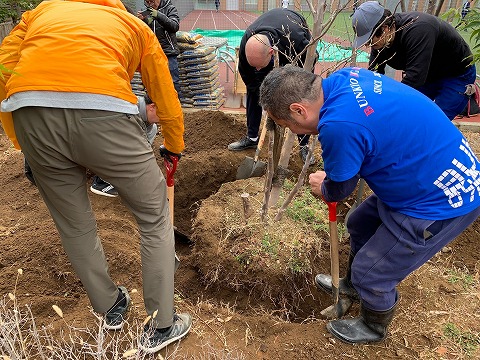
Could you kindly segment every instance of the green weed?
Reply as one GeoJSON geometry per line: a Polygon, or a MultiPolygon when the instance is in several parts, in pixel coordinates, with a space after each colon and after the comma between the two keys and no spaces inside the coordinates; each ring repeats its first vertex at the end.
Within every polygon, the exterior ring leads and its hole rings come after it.
{"type": "Polygon", "coordinates": [[[250,255],[246,253],[241,253],[243,254],[238,254],[234,256],[235,260],[240,263],[240,265],[244,268],[248,267],[252,260],[251,256],[250,255]]]}
{"type": "Polygon", "coordinates": [[[444,335],[460,347],[464,353],[468,355],[473,354],[476,350],[480,343],[480,338],[479,334],[474,334],[470,332],[466,331],[462,331],[458,328],[454,324],[449,322],[444,325],[444,335]]]}
{"type": "MultiPolygon", "coordinates": [[[[304,187],[297,195],[286,210],[286,215],[295,221],[302,224],[302,226],[311,226],[314,231],[328,234],[329,232],[328,210],[327,206],[323,201],[312,194],[309,187],[304,187]]],[[[340,240],[346,235],[347,231],[345,224],[337,221],[337,227],[340,240]]],[[[291,181],[285,181],[284,186],[284,191],[290,192],[294,185],[291,181]]]]}
{"type": "Polygon", "coordinates": [[[268,233],[265,233],[261,240],[261,249],[267,254],[275,260],[278,258],[278,254],[279,240],[273,236],[268,233]]]}
{"type": "Polygon", "coordinates": [[[309,273],[311,269],[309,261],[304,257],[298,248],[294,248],[292,251],[291,256],[288,262],[288,266],[292,273],[297,274],[309,273]]]}
{"type": "Polygon", "coordinates": [[[308,187],[305,187],[303,192],[299,193],[286,210],[287,217],[288,216],[295,221],[310,225],[317,231],[318,230],[328,231],[328,223],[324,222],[328,216],[328,212],[325,204],[313,195],[308,187]]]}
{"type": "Polygon", "coordinates": [[[459,270],[457,269],[451,269],[447,271],[448,278],[448,282],[453,283],[460,283],[464,289],[464,290],[468,290],[472,288],[475,284],[475,280],[473,276],[467,272],[467,273],[459,270]]]}

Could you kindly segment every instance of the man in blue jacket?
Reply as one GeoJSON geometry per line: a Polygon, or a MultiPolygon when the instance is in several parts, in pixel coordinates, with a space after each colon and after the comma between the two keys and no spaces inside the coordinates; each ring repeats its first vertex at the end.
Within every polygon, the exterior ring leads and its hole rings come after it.
{"type": "MultiPolygon", "coordinates": [[[[295,133],[317,134],[321,144],[325,170],[310,174],[311,191],[328,202],[341,201],[354,190],[359,178],[364,178],[374,194],[367,198],[350,216],[347,225],[350,236],[351,252],[347,277],[340,281],[339,292],[360,300],[361,306],[359,318],[329,321],[327,328],[336,338],[349,343],[365,343],[381,341],[385,338],[399,298],[397,285],[412,272],[417,269],[457,236],[480,215],[480,163],[462,134],[433,102],[417,91],[383,75],[359,68],[345,68],[324,79],[292,65],[272,71],[265,79],[260,90],[260,103],[277,124],[288,127],[295,133]]],[[[320,288],[331,291],[331,277],[320,274],[314,279],[320,288]]]]}

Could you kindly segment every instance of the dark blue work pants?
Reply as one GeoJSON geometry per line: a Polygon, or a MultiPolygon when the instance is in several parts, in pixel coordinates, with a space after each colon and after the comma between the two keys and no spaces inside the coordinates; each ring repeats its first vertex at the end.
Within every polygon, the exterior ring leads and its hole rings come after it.
{"type": "Polygon", "coordinates": [[[468,67],[465,73],[459,76],[441,79],[440,80],[428,83],[416,89],[435,101],[435,102],[447,116],[451,120],[452,120],[465,109],[469,98],[464,94],[466,90],[466,85],[475,83],[476,77],[476,67],[473,65],[468,67]]]}
{"type": "Polygon", "coordinates": [[[169,69],[175,89],[177,92],[179,98],[183,97],[182,96],[181,89],[179,81],[180,81],[178,63],[177,56],[175,55],[173,56],[169,56],[167,57],[169,66],[169,69]]]}
{"type": "Polygon", "coordinates": [[[351,237],[350,241],[352,253],[355,254],[351,269],[351,280],[365,307],[378,311],[384,311],[392,308],[396,301],[396,287],[403,279],[430,259],[440,250],[466,229],[480,214],[480,207],[466,215],[450,219],[433,221],[415,218],[393,211],[373,194],[363,202],[350,216],[347,225],[351,237]]]}

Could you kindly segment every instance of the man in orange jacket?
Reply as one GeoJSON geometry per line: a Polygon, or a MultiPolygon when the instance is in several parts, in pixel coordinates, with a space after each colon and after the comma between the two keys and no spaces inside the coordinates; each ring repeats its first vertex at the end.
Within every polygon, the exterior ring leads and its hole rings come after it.
{"type": "Polygon", "coordinates": [[[60,234],[63,246],[88,295],[94,310],[104,314],[104,324],[107,329],[121,329],[130,300],[126,287],[118,287],[111,279],[87,193],[86,167],[114,186],[137,220],[141,236],[142,271],[145,308],[151,317],[140,340],[140,346],[146,353],[153,353],[186,335],[192,325],[189,314],[176,314],[173,308],[175,255],[173,226],[170,222],[166,183],[142,127],[142,120],[138,115],[137,99],[129,83],[137,69],[141,72],[143,83],[156,106],[167,158],[178,157],[183,149],[183,114],[169,72],[167,59],[155,36],[141,20],[128,13],[118,0],[44,1],[34,9],[23,14],[21,21],[4,40],[0,48],[0,62],[14,72],[5,72],[0,85],[0,96],[3,127],[17,149],[21,148],[35,175],[36,183],[60,234]]]}

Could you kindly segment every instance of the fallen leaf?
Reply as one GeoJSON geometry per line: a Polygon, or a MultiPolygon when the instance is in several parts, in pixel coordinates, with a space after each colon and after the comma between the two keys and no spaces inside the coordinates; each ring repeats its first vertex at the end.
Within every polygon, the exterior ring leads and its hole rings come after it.
{"type": "Polygon", "coordinates": [[[439,355],[444,355],[448,352],[447,348],[443,347],[438,347],[437,350],[436,350],[439,355]]]}
{"type": "Polygon", "coordinates": [[[52,305],[53,310],[62,318],[63,318],[63,313],[61,309],[56,305],[52,305]]]}

